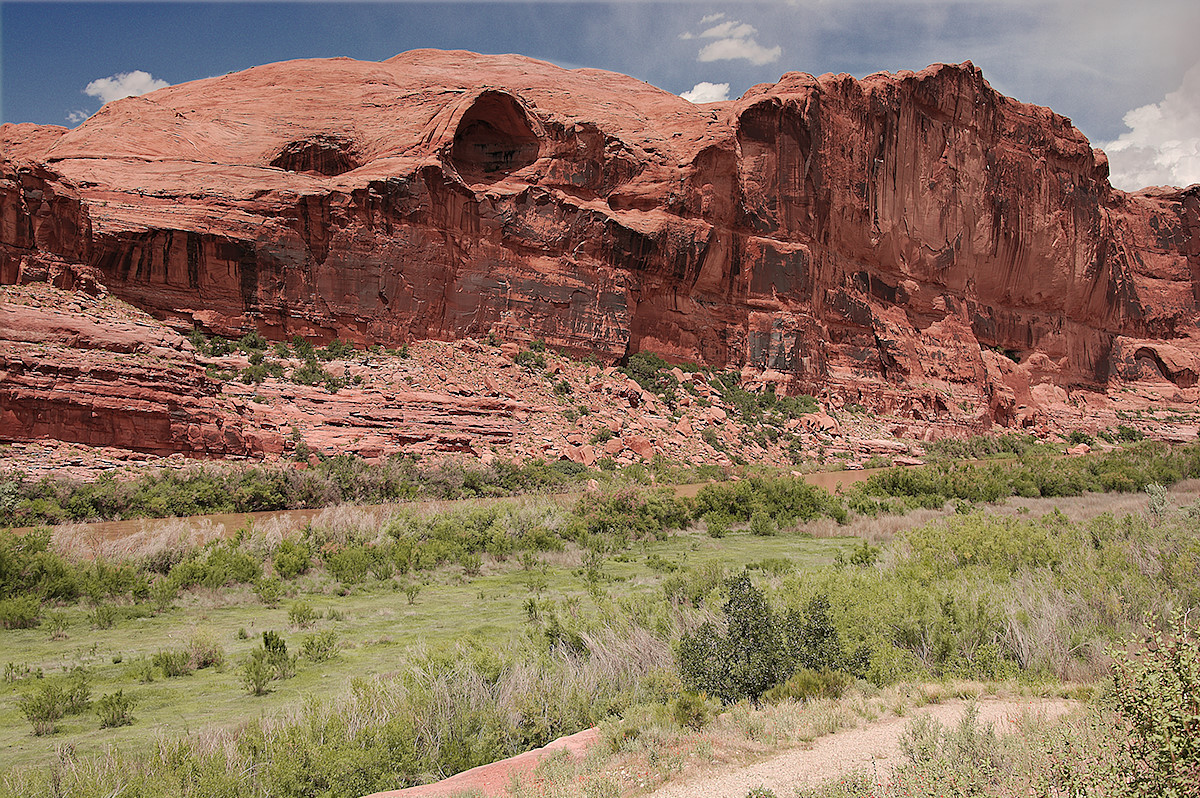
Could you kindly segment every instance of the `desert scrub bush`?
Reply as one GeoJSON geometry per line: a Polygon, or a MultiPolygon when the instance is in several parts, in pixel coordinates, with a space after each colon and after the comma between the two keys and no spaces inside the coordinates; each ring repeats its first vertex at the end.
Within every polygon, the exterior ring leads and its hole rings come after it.
{"type": "Polygon", "coordinates": [[[524,350],[514,355],[514,363],[529,372],[534,373],[546,370],[546,360],[544,354],[530,350],[524,350]]]}
{"type": "Polygon", "coordinates": [[[118,690],[117,692],[104,695],[96,702],[96,712],[99,717],[101,729],[118,727],[132,724],[134,720],[132,713],[136,701],[132,696],[125,694],[123,690],[118,690]]]}
{"type": "Polygon", "coordinates": [[[617,490],[584,494],[575,505],[572,527],[562,531],[566,537],[575,537],[579,545],[588,545],[588,536],[598,536],[607,539],[618,548],[624,548],[631,540],[664,539],[673,531],[685,528],[689,522],[688,505],[667,488],[650,491],[632,488],[623,488],[617,490]]]}
{"type": "Polygon", "coordinates": [[[33,733],[38,736],[53,734],[57,729],[57,723],[66,713],[66,696],[61,686],[54,682],[44,682],[22,696],[18,701],[19,709],[33,727],[33,733]]]}
{"type": "Polygon", "coordinates": [[[118,612],[117,608],[106,604],[97,604],[88,616],[92,627],[99,630],[111,629],[117,621],[118,617],[118,612]]]}
{"type": "Polygon", "coordinates": [[[14,596],[9,598],[0,599],[0,628],[9,629],[15,629],[34,628],[40,624],[41,603],[35,596],[14,596]]]}
{"type": "Polygon", "coordinates": [[[324,662],[337,656],[338,650],[338,634],[333,630],[324,630],[324,631],[308,634],[302,639],[301,652],[304,658],[312,662],[324,662]]]}
{"type": "Polygon", "coordinates": [[[282,580],[276,577],[262,577],[255,584],[255,592],[262,604],[268,607],[276,607],[284,594],[285,588],[282,580]]]}
{"type": "Polygon", "coordinates": [[[177,588],[185,588],[201,585],[214,589],[233,584],[252,584],[260,578],[262,573],[261,562],[256,556],[240,548],[236,540],[216,541],[191,552],[170,570],[168,577],[177,588]]]}
{"type": "Polygon", "coordinates": [[[677,652],[680,672],[684,682],[691,689],[708,693],[728,704],[745,698],[757,703],[764,693],[793,674],[798,667],[820,670],[865,671],[869,657],[864,649],[849,657],[843,650],[838,632],[829,618],[829,601],[822,595],[814,596],[803,614],[794,610],[782,615],[772,610],[764,594],[746,575],[730,578],[726,583],[727,600],[722,608],[724,629],[711,620],[681,637],[677,652]]]}
{"type": "Polygon", "coordinates": [[[275,572],[281,579],[290,580],[308,571],[311,566],[311,551],[305,543],[289,539],[283,539],[273,552],[273,565],[275,572]]]}
{"type": "Polygon", "coordinates": [[[297,629],[307,629],[315,623],[318,617],[317,613],[309,603],[303,600],[299,600],[292,603],[289,607],[288,612],[289,622],[291,626],[297,629]]]}
{"type": "Polygon", "coordinates": [[[760,510],[752,514],[748,529],[751,534],[757,536],[773,536],[779,533],[778,527],[772,517],[764,511],[760,510]]]}
{"type": "Polygon", "coordinates": [[[719,539],[724,537],[729,534],[731,525],[729,517],[723,513],[709,512],[702,517],[704,521],[707,534],[713,538],[719,539]]]}
{"type": "Polygon", "coordinates": [[[189,651],[185,650],[160,650],[153,655],[151,660],[154,667],[159,669],[165,678],[175,678],[189,675],[193,670],[191,655],[189,651]]]}
{"type": "Polygon", "coordinates": [[[359,544],[352,544],[325,556],[324,563],[331,576],[344,585],[353,585],[358,584],[365,580],[371,567],[371,558],[365,545],[359,544]]]}
{"type": "Polygon", "coordinates": [[[225,652],[223,648],[209,632],[196,632],[190,639],[187,648],[190,667],[195,670],[223,666],[225,659],[225,652]]]}
{"type": "Polygon", "coordinates": [[[261,696],[269,692],[269,686],[274,676],[273,669],[263,656],[250,655],[243,663],[241,671],[240,682],[250,695],[261,696]]]}
{"type": "Polygon", "coordinates": [[[253,650],[243,662],[240,677],[241,683],[250,695],[260,696],[268,693],[270,681],[292,678],[295,674],[297,655],[289,655],[285,640],[275,631],[263,631],[261,646],[253,650]]]}
{"type": "Polygon", "coordinates": [[[754,477],[734,483],[721,483],[706,485],[698,492],[693,508],[693,517],[698,519],[715,513],[739,522],[749,522],[757,512],[765,513],[781,526],[789,526],[799,521],[809,521],[824,516],[830,517],[842,524],[849,517],[842,501],[822,489],[808,485],[799,477],[754,477]]]}
{"type": "Polygon", "coordinates": [[[1164,796],[1168,798],[1194,798],[1200,789],[1200,637],[1195,626],[1187,624],[1182,613],[1176,612],[1165,629],[1156,630],[1136,653],[1114,652],[1112,701],[1128,732],[1127,744],[1132,766],[1127,776],[1131,794],[1141,796],[1164,796]]]}
{"type": "Polygon", "coordinates": [[[711,723],[713,715],[713,707],[706,697],[690,692],[684,692],[675,698],[671,703],[671,711],[675,721],[679,726],[697,732],[701,731],[711,723]]]}
{"type": "Polygon", "coordinates": [[[843,672],[827,670],[818,671],[801,666],[789,677],[766,692],[763,697],[769,703],[777,703],[788,700],[800,702],[805,702],[819,698],[840,698],[854,681],[853,677],[843,672]]]}

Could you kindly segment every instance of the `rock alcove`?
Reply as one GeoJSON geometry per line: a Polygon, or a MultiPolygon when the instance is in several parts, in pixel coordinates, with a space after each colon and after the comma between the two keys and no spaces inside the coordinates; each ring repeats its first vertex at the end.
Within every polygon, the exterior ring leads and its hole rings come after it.
{"type": "Polygon", "coordinates": [[[537,160],[539,153],[539,141],[523,108],[512,96],[501,92],[485,91],[479,95],[461,118],[456,130],[451,151],[451,161],[461,176],[473,180],[494,180],[525,167],[537,160]]]}
{"type": "Polygon", "coordinates": [[[316,135],[287,144],[271,162],[271,166],[294,172],[314,172],[322,175],[331,176],[339,175],[357,168],[361,165],[352,141],[342,136],[334,135],[316,135]]]}

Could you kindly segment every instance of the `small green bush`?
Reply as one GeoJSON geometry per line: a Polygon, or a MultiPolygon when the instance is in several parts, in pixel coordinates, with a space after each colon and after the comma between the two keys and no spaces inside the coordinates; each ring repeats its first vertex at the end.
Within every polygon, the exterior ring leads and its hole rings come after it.
{"type": "Polygon", "coordinates": [[[118,611],[115,607],[105,604],[100,604],[95,606],[89,616],[92,627],[99,630],[111,629],[116,623],[118,616],[118,611]]]}
{"type": "Polygon", "coordinates": [[[546,366],[545,356],[541,353],[528,350],[525,350],[518,353],[514,357],[514,363],[529,372],[539,372],[545,370],[546,366]]]}
{"type": "Polygon", "coordinates": [[[67,700],[64,691],[57,683],[48,682],[42,684],[19,699],[18,704],[22,713],[31,724],[35,735],[40,736],[52,734],[57,730],[57,723],[66,713],[67,700]]]}
{"type": "Polygon", "coordinates": [[[286,539],[279,543],[273,555],[273,563],[276,574],[282,579],[289,580],[308,571],[311,566],[311,553],[307,545],[297,541],[286,539]]]}
{"type": "Polygon", "coordinates": [[[152,660],[154,666],[159,669],[165,678],[175,678],[185,676],[191,673],[193,669],[190,651],[184,650],[175,651],[167,650],[161,650],[153,655],[152,660]]]}
{"type": "Polygon", "coordinates": [[[684,692],[675,698],[671,704],[672,715],[679,726],[698,732],[707,727],[712,719],[712,707],[704,697],[692,692],[684,692]]]}
{"type": "Polygon", "coordinates": [[[114,693],[104,695],[96,703],[96,711],[100,719],[100,728],[114,728],[132,724],[134,720],[132,712],[136,702],[133,697],[125,694],[121,689],[114,693]]]}
{"type": "Polygon", "coordinates": [[[256,582],[255,587],[255,591],[260,601],[265,605],[269,607],[273,607],[277,606],[284,593],[284,586],[281,580],[275,577],[263,577],[256,582]]]}
{"type": "Polygon", "coordinates": [[[825,670],[820,672],[802,666],[791,677],[767,691],[764,696],[767,701],[774,703],[789,700],[806,702],[816,698],[839,698],[853,682],[853,678],[842,672],[825,670]]]}
{"type": "Polygon", "coordinates": [[[189,642],[187,652],[191,668],[198,670],[210,667],[219,667],[224,663],[225,655],[223,647],[207,632],[199,632],[194,634],[189,642]]]}
{"type": "Polygon", "coordinates": [[[257,651],[244,661],[241,673],[241,683],[250,694],[256,696],[261,696],[266,694],[274,675],[273,669],[264,656],[257,656],[257,651]]]}
{"type": "Polygon", "coordinates": [[[326,630],[307,635],[303,638],[301,646],[301,654],[308,660],[312,662],[322,662],[334,658],[338,652],[338,637],[336,632],[332,630],[326,630]]]}
{"type": "Polygon", "coordinates": [[[752,535],[759,536],[773,536],[778,534],[778,528],[773,518],[764,511],[758,511],[753,514],[750,519],[749,530],[752,535]]]}
{"type": "Polygon", "coordinates": [[[306,629],[312,626],[317,620],[317,613],[309,603],[301,600],[292,603],[288,610],[289,622],[294,628],[301,629],[306,629]]]}
{"type": "Polygon", "coordinates": [[[1127,746],[1134,765],[1132,773],[1126,774],[1136,795],[1175,798],[1193,798],[1200,780],[1200,633],[1185,621],[1182,613],[1176,613],[1167,629],[1154,632],[1148,643],[1132,655],[1124,651],[1114,651],[1113,702],[1130,730],[1127,746]]]}
{"type": "Polygon", "coordinates": [[[36,627],[40,622],[41,602],[33,596],[26,595],[0,599],[0,627],[7,629],[19,629],[36,627]]]}

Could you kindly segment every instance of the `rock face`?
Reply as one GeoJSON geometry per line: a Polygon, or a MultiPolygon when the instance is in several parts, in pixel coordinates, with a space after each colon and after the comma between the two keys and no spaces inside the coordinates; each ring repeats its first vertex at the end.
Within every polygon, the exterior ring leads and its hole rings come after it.
{"type": "Polygon", "coordinates": [[[378,63],[339,59],[285,62],[168,88],[108,104],[76,130],[28,125],[0,127],[0,283],[50,282],[59,287],[108,292],[182,329],[386,343],[492,335],[507,341],[535,340],[612,362],[639,350],[741,370],[750,381],[924,421],[942,419],[961,431],[1034,422],[1129,383],[1154,384],[1175,402],[1194,402],[1200,366],[1200,187],[1124,194],[1107,185],[1107,161],[1063,116],[998,95],[970,63],[867,77],[790,73],[733,101],[698,106],[626,76],[593,70],[564,70],[528,58],[423,50],[378,63]]]}
{"type": "Polygon", "coordinates": [[[210,379],[189,353],[190,346],[178,335],[151,320],[116,319],[101,302],[84,300],[56,309],[0,302],[0,440],[54,439],[168,455],[175,453],[212,457],[260,455],[283,446],[243,428],[236,406],[222,397],[220,385],[210,379]]]}

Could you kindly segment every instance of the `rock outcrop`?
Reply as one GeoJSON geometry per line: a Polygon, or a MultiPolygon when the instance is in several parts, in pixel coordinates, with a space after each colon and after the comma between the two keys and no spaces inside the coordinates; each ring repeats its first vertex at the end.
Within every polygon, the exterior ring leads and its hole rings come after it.
{"type": "MultiPolygon", "coordinates": [[[[999,95],[970,63],[864,77],[789,73],[730,102],[695,105],[632,78],[595,70],[566,70],[523,57],[424,50],[377,63],[340,59],[282,62],[113,102],[75,130],[22,124],[0,127],[0,284],[44,281],[68,289],[110,293],[181,329],[382,343],[488,336],[516,342],[543,339],[552,346],[613,362],[641,350],[742,372],[748,383],[823,396],[834,408],[847,402],[957,432],[1044,422],[1130,384],[1153,386],[1167,402],[1193,403],[1200,369],[1200,187],[1123,193],[1108,186],[1106,158],[1061,115],[999,95]]],[[[30,411],[8,416],[24,435],[37,428],[30,411]]]]}

